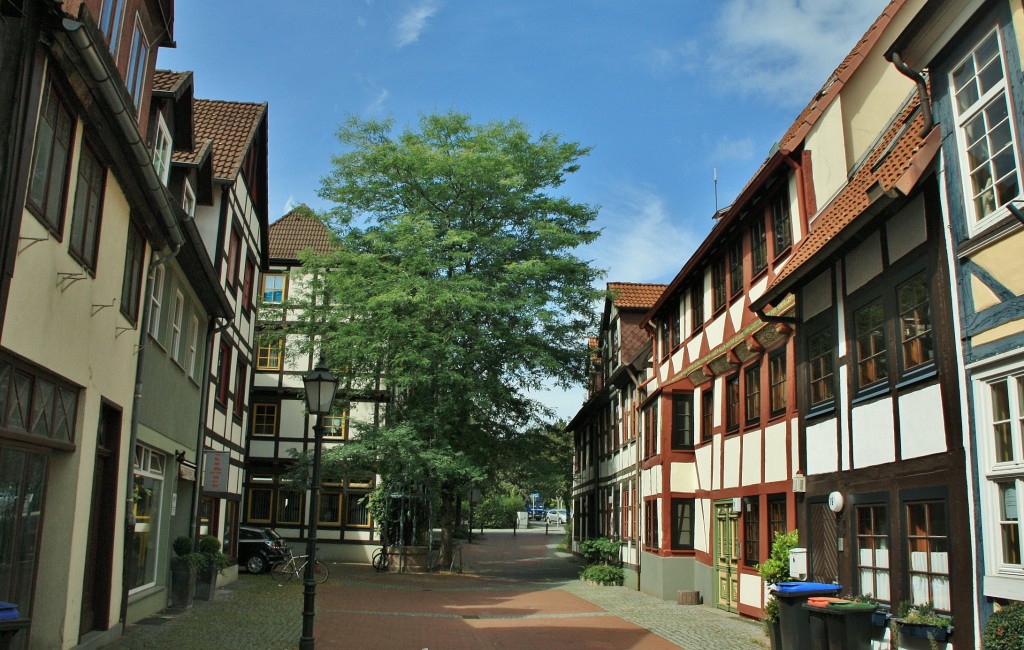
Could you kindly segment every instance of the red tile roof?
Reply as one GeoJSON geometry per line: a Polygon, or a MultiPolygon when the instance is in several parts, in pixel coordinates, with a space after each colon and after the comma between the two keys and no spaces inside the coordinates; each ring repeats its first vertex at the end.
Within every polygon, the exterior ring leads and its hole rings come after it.
{"type": "Polygon", "coordinates": [[[662,293],[668,285],[662,284],[651,284],[611,282],[607,285],[612,295],[613,304],[619,309],[648,309],[655,304],[662,293]]]}
{"type": "Polygon", "coordinates": [[[153,92],[159,92],[172,93],[176,91],[179,86],[187,81],[192,74],[191,72],[180,72],[165,70],[155,70],[153,80],[153,92]]]}
{"type": "Polygon", "coordinates": [[[272,259],[280,259],[297,260],[300,252],[311,248],[318,253],[327,253],[337,249],[338,245],[332,233],[314,213],[305,205],[301,205],[268,226],[268,257],[272,259]]]}
{"type": "Polygon", "coordinates": [[[259,125],[267,111],[267,103],[252,103],[194,99],[194,119],[195,141],[198,146],[191,152],[174,152],[172,160],[179,163],[195,163],[205,143],[212,140],[213,144],[213,172],[215,178],[229,181],[233,181],[237,176],[243,159],[259,125]]]}
{"type": "Polygon", "coordinates": [[[801,242],[791,258],[769,287],[769,292],[822,249],[871,205],[874,200],[867,191],[877,184],[882,192],[889,192],[915,164],[915,154],[924,148],[926,141],[919,133],[924,123],[924,114],[919,108],[919,99],[916,94],[892,122],[882,137],[846,186],[821,212],[811,225],[809,233],[801,242]]]}

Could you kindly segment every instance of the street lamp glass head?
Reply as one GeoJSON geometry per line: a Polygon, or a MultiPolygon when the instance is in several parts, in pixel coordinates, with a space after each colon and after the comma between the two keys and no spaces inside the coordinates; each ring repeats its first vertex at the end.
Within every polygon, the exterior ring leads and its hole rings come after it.
{"type": "Polygon", "coordinates": [[[328,369],[322,354],[320,360],[312,372],[303,378],[307,406],[310,413],[317,414],[325,414],[330,412],[339,383],[338,379],[328,369]]]}

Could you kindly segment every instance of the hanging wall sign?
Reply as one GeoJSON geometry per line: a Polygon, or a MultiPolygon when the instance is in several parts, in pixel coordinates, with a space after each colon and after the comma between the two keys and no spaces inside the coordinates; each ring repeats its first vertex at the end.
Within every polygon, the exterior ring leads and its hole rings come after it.
{"type": "Polygon", "coordinates": [[[205,492],[224,493],[228,492],[229,465],[230,463],[230,452],[220,451],[206,450],[205,454],[203,487],[205,492]]]}

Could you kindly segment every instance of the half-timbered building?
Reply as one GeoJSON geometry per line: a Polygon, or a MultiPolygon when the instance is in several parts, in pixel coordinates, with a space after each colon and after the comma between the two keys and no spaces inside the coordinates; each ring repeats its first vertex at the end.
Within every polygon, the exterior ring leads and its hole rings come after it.
{"type": "MultiPolygon", "coordinates": [[[[297,493],[281,481],[282,474],[294,463],[294,452],[312,452],[315,439],[313,429],[315,417],[306,412],[302,378],[315,367],[319,354],[318,345],[309,345],[310,329],[299,328],[303,333],[283,333],[284,329],[294,330],[297,324],[308,320],[309,310],[320,306],[312,281],[317,271],[304,267],[300,258],[304,251],[326,254],[336,249],[337,240],[318,217],[302,205],[272,223],[268,230],[268,265],[261,275],[259,327],[247,443],[247,467],[243,521],[248,524],[274,527],[283,537],[297,541],[306,539],[310,507],[308,493],[297,493]]],[[[366,500],[376,481],[373,476],[349,477],[325,480],[319,495],[317,537],[323,558],[339,561],[369,561],[373,546],[379,544],[366,500]]],[[[324,449],[343,444],[359,433],[357,423],[379,423],[383,409],[377,401],[360,400],[352,389],[380,389],[379,383],[372,385],[341,387],[333,412],[322,417],[324,449]]]]}
{"type": "Polygon", "coordinates": [[[608,283],[599,336],[592,341],[588,399],[567,427],[574,439],[573,522],[573,539],[579,541],[597,537],[608,537],[621,541],[621,555],[627,584],[637,585],[641,527],[638,518],[639,507],[638,472],[640,424],[638,410],[640,390],[650,373],[650,338],[640,325],[645,313],[661,294],[666,285],[612,282],[608,283]]]}

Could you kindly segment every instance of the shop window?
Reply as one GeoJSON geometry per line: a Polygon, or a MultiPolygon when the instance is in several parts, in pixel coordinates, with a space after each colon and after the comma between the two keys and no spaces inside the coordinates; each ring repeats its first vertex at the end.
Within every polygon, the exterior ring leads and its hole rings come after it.
{"type": "Polygon", "coordinates": [[[253,485],[248,488],[247,501],[248,508],[246,521],[250,523],[271,523],[275,488],[273,484],[273,479],[269,477],[253,477],[252,481],[253,485]]]}
{"type": "Polygon", "coordinates": [[[294,492],[281,488],[278,495],[278,501],[277,524],[300,525],[304,508],[304,495],[300,493],[294,492]]]}
{"type": "Polygon", "coordinates": [[[27,618],[32,616],[32,596],[36,573],[36,563],[33,559],[39,556],[46,491],[47,456],[23,449],[0,446],[0,489],[2,496],[0,503],[0,600],[17,605],[21,616],[27,618]]]}
{"type": "Polygon", "coordinates": [[[322,490],[319,496],[319,509],[318,520],[319,524],[330,526],[340,526],[342,522],[342,502],[343,496],[341,492],[330,490],[322,490]]]}
{"type": "Polygon", "coordinates": [[[157,561],[160,551],[160,522],[165,460],[165,456],[157,451],[139,444],[135,450],[135,460],[132,509],[135,523],[128,555],[128,587],[132,592],[155,584],[157,579],[157,561]]]}

